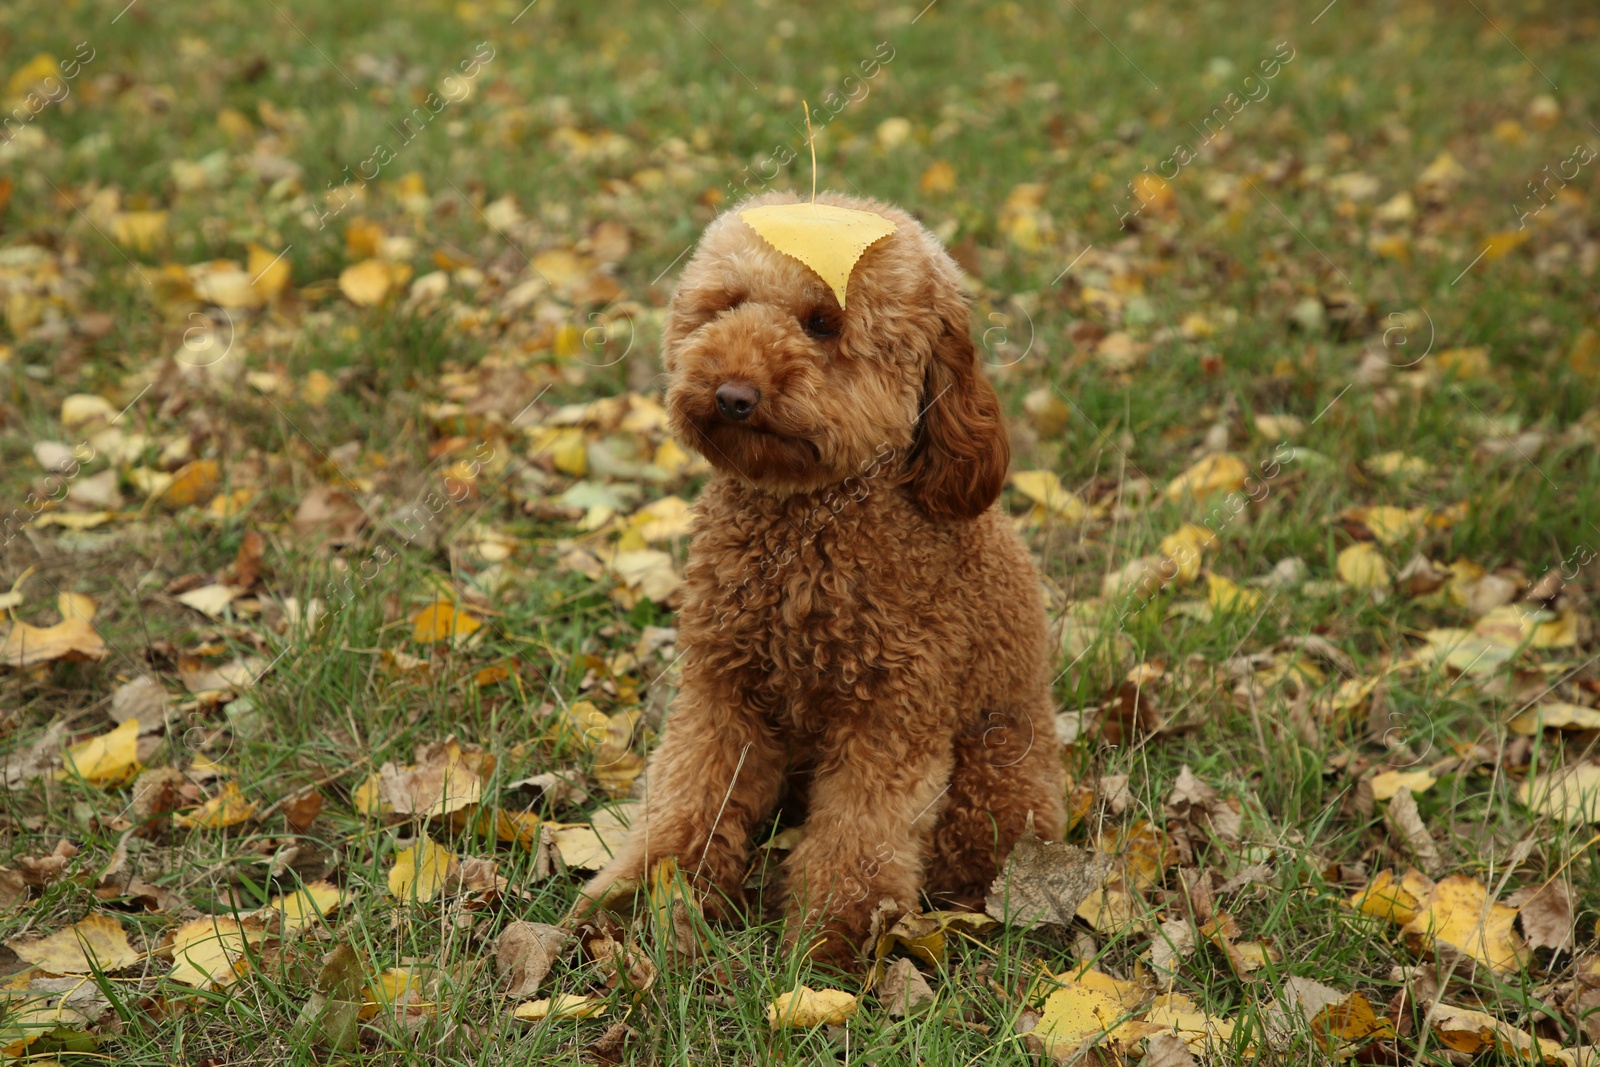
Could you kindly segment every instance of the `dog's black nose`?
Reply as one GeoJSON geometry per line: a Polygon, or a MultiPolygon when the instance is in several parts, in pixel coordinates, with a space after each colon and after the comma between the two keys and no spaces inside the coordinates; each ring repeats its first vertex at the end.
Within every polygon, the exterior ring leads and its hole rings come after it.
{"type": "Polygon", "coordinates": [[[748,418],[758,404],[761,395],[759,390],[746,382],[731,381],[724,383],[717,388],[715,395],[719,412],[725,418],[736,421],[742,421],[748,418]]]}

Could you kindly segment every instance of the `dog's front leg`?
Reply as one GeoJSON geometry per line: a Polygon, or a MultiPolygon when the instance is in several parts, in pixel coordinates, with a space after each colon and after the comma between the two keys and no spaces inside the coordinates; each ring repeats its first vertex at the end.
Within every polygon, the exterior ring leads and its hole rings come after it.
{"type": "Polygon", "coordinates": [[[782,782],[785,755],[754,715],[746,714],[731,686],[695,680],[693,670],[686,670],[685,683],[668,718],[663,738],[645,773],[645,801],[627,840],[609,864],[585,886],[574,912],[584,914],[620,880],[641,880],[661,858],[674,857],[683,875],[701,892],[707,915],[721,918],[727,901],[739,902],[753,824],[772,809],[782,782]]]}
{"type": "Polygon", "coordinates": [[[845,965],[855,958],[874,911],[886,897],[900,910],[915,909],[922,880],[924,854],[948,786],[952,760],[949,742],[910,734],[899,721],[869,722],[877,716],[865,715],[849,724],[848,735],[839,737],[813,780],[804,837],[785,862],[791,897],[786,940],[807,946],[812,957],[845,965]]]}

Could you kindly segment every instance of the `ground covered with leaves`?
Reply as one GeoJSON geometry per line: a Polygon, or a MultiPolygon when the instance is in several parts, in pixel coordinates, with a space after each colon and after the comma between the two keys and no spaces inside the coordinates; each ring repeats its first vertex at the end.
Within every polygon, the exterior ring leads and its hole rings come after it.
{"type": "MultiPolygon", "coordinates": [[[[179,5],[86,1],[0,9],[0,804],[0,1058],[123,1063],[379,1062],[883,1063],[1590,1062],[1600,1010],[1600,684],[1594,634],[1600,421],[1595,15],[1580,4],[1310,2],[1252,10],[1184,3],[811,5],[490,0],[179,5]],[[624,826],[675,683],[674,604],[704,465],[664,432],[658,337],[676,271],[705,222],[749,192],[811,185],[801,100],[811,104],[821,184],[903,203],[944,238],[969,276],[983,358],[1012,418],[1014,469],[1004,500],[1049,583],[1073,823],[1067,843],[1026,842],[990,915],[939,910],[885,919],[865,977],[821,970],[783,950],[770,920],[710,927],[667,868],[618,919],[574,930],[561,917],[624,826]]],[[[757,886],[794,835],[775,828],[751,863],[757,886]]]]}

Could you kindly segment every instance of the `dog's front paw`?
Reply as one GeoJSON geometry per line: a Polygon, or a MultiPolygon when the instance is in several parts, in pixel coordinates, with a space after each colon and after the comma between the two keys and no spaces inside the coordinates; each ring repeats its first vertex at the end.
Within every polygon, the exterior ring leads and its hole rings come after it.
{"type": "Polygon", "coordinates": [[[831,904],[827,909],[813,909],[804,912],[792,901],[784,932],[784,944],[792,950],[801,951],[810,961],[848,971],[861,971],[870,957],[877,935],[890,926],[907,909],[891,897],[881,897],[874,904],[862,899],[831,904]]]}

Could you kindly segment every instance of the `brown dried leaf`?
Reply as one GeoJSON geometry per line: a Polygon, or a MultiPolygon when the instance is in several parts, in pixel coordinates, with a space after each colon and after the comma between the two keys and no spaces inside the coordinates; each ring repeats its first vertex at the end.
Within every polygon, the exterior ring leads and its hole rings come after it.
{"type": "Polygon", "coordinates": [[[890,1016],[903,1017],[912,1014],[935,1001],[935,994],[913,961],[908,958],[901,958],[889,967],[875,987],[876,995],[890,1016]]]}
{"type": "Polygon", "coordinates": [[[570,942],[570,935],[558,927],[536,922],[514,921],[503,930],[496,943],[496,970],[511,997],[529,997],[535,993],[553,965],[570,942]]]}
{"type": "Polygon", "coordinates": [[[1051,924],[1065,927],[1070,925],[1078,908],[1103,882],[1109,866],[1107,858],[1066,843],[1043,841],[1033,831],[1031,825],[1017,841],[1003,871],[990,888],[985,909],[990,916],[1013,925],[1051,924]]]}
{"type": "Polygon", "coordinates": [[[1517,908],[1522,929],[1530,948],[1549,948],[1559,951],[1571,951],[1575,944],[1575,928],[1574,909],[1570,887],[1558,878],[1539,886],[1526,887],[1515,892],[1505,900],[1506,906],[1517,908]]]}

